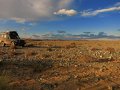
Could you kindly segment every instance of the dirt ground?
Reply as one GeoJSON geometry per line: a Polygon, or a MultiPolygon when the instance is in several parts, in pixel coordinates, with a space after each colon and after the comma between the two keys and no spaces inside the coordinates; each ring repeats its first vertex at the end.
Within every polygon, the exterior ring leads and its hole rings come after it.
{"type": "Polygon", "coordinates": [[[95,40],[91,40],[69,41],[42,41],[26,40],[27,43],[25,47],[16,47],[16,48],[5,46],[7,47],[0,47],[0,90],[120,90],[120,41],[104,40],[99,41],[95,40]]]}

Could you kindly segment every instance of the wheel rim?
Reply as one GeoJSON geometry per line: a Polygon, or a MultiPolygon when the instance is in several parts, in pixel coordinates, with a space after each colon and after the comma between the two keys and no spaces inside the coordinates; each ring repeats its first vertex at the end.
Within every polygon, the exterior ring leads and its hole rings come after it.
{"type": "Polygon", "coordinates": [[[13,42],[12,41],[11,46],[15,46],[15,43],[13,42]]]}
{"type": "Polygon", "coordinates": [[[4,48],[5,44],[4,42],[3,42],[1,42],[1,46],[3,46],[4,48]]]}

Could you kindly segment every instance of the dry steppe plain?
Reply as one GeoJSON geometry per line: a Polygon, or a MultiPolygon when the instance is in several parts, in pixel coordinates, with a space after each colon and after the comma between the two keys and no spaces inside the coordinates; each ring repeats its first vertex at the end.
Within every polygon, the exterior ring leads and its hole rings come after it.
{"type": "Polygon", "coordinates": [[[0,47],[0,90],[120,90],[120,41],[118,40],[89,40],[67,41],[53,40],[49,41],[31,40],[26,40],[26,46],[22,48],[23,47],[0,47]]]}

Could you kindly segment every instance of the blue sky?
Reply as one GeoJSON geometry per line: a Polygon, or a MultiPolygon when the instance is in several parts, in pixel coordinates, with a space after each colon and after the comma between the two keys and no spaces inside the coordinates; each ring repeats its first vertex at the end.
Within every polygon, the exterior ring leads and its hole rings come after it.
{"type": "Polygon", "coordinates": [[[41,35],[49,33],[56,33],[59,31],[65,31],[66,33],[73,34],[77,35],[83,32],[91,32],[93,33],[104,32],[108,34],[116,35],[120,35],[120,32],[117,31],[120,29],[120,0],[56,0],[9,0],[0,0],[0,31],[4,31],[13,29],[18,31],[22,36],[25,35],[41,35]]]}

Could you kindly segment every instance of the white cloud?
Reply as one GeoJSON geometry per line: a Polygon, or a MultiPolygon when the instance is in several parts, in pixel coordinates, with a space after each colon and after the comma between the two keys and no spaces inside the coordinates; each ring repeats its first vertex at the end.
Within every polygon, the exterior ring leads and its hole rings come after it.
{"type": "Polygon", "coordinates": [[[120,2],[118,2],[113,6],[120,6],[120,2]]]}
{"type": "Polygon", "coordinates": [[[108,12],[116,11],[120,11],[120,6],[115,6],[113,7],[102,9],[97,10],[93,11],[85,11],[81,12],[81,16],[85,16],[83,17],[90,16],[95,16],[101,13],[108,12]]]}
{"type": "Polygon", "coordinates": [[[62,15],[73,16],[77,14],[77,11],[72,9],[68,10],[66,9],[62,9],[56,12],[53,13],[57,15],[62,15]]]}
{"type": "Polygon", "coordinates": [[[90,9],[82,11],[83,12],[79,12],[73,9],[61,9],[56,12],[53,13],[56,15],[62,15],[73,16],[77,14],[79,14],[84,17],[93,16],[95,16],[102,13],[116,11],[120,11],[120,2],[118,2],[111,7],[102,9],[94,10],[90,9]]]}
{"type": "Polygon", "coordinates": [[[62,8],[68,8],[73,0],[0,0],[0,19],[15,20],[19,22],[31,21],[40,20],[48,20],[53,19],[55,15],[53,15],[53,11],[54,12],[61,9],[62,8]]]}
{"type": "Polygon", "coordinates": [[[18,18],[14,17],[10,19],[13,20],[14,20],[19,23],[24,23],[26,20],[23,18],[18,18]]]}

